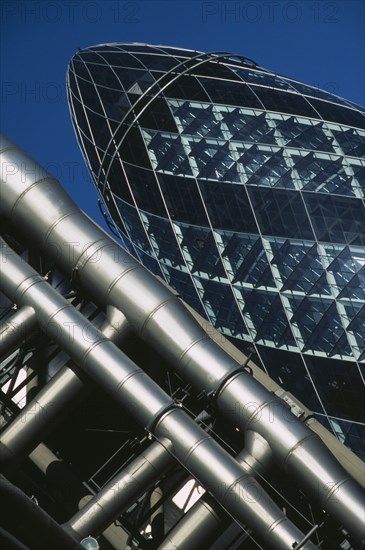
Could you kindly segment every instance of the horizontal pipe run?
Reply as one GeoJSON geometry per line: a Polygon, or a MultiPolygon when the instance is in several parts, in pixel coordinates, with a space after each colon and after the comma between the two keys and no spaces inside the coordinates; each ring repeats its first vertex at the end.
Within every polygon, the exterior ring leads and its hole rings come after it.
{"type": "Polygon", "coordinates": [[[173,453],[178,459],[222,504],[235,517],[257,531],[269,534],[270,545],[274,548],[284,548],[302,538],[302,534],[284,515],[252,477],[247,474],[229,454],[225,451],[176,405],[170,397],[80,313],[12,250],[4,241],[0,238],[1,251],[0,260],[3,273],[0,285],[4,293],[17,304],[34,307],[40,327],[83,369],[143,426],[149,427],[157,437],[170,439],[173,446],[173,453]]]}
{"type": "Polygon", "coordinates": [[[0,327],[0,361],[4,359],[4,357],[14,351],[18,347],[19,347],[33,335],[37,326],[35,311],[30,307],[23,307],[16,311],[11,318],[2,323],[0,327]]]}
{"type": "Polygon", "coordinates": [[[88,535],[97,536],[146,491],[150,485],[156,482],[174,461],[170,453],[173,447],[168,439],[160,442],[154,442],[113,479],[92,499],[68,521],[65,527],[83,537],[88,535]]]}

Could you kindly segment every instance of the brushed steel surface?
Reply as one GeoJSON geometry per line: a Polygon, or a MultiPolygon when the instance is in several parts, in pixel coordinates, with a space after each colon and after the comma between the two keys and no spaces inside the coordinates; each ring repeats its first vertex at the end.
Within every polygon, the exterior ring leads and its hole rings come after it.
{"type": "MultiPolygon", "coordinates": [[[[293,415],[287,407],[246,373],[234,374],[239,365],[217,345],[211,341],[194,318],[189,315],[180,300],[79,210],[56,181],[46,176],[37,183],[34,178],[26,182],[17,183],[21,173],[8,175],[11,165],[21,162],[33,167],[33,171],[40,170],[35,162],[6,140],[2,156],[4,165],[1,191],[6,200],[1,203],[1,211],[10,218],[32,238],[37,240],[49,255],[70,273],[102,303],[113,305],[122,311],[136,332],[168,360],[173,367],[199,389],[208,392],[220,390],[216,398],[218,409],[240,428],[254,430],[267,440],[278,463],[283,463],[287,470],[305,491],[330,508],[332,514],[349,529],[352,535],[359,541],[363,540],[365,519],[361,516],[365,506],[364,494],[353,480],[347,481],[347,475],[332,455],[314,434],[293,415]],[[337,487],[346,486],[346,497],[342,503],[330,501],[332,486],[323,486],[322,471],[337,487]],[[307,441],[317,441],[310,449],[317,454],[311,458],[312,469],[304,467],[307,441]]],[[[91,346],[95,345],[95,352],[90,355],[106,360],[108,353],[104,344],[95,342],[89,346],[89,351],[78,345],[77,358],[83,362],[80,356],[91,351],[91,346]]],[[[140,390],[146,381],[137,372],[134,380],[122,379],[128,394],[134,386],[140,390]]],[[[114,352],[110,352],[110,365],[107,378],[116,382],[114,352]]],[[[16,293],[17,300],[35,284],[30,278],[16,293]]],[[[68,319],[66,310],[56,314],[58,327],[68,319]]],[[[147,407],[143,404],[139,420],[147,416],[147,407]]],[[[67,343],[67,335],[63,332],[63,346],[67,343]]],[[[156,399],[151,409],[156,413],[156,399]]]]}
{"type": "Polygon", "coordinates": [[[120,350],[39,275],[25,262],[0,238],[0,262],[3,274],[1,284],[2,291],[19,305],[33,307],[40,325],[47,335],[62,347],[74,361],[139,422],[146,427],[153,425],[152,431],[158,439],[169,439],[172,444],[172,453],[231,514],[254,530],[268,534],[270,547],[284,549],[302,539],[303,535],[284,515],[280,509],[248,473],[180,408],[175,407],[171,398],[120,350]]]}
{"type": "Polygon", "coordinates": [[[8,354],[13,351],[32,336],[35,332],[37,326],[35,312],[31,307],[24,307],[16,311],[11,317],[11,318],[2,323],[0,327],[0,361],[8,354]]]}
{"type": "Polygon", "coordinates": [[[91,533],[96,537],[121,514],[125,509],[139,498],[153,482],[157,481],[162,474],[174,462],[169,452],[173,446],[168,439],[161,442],[154,442],[113,479],[92,499],[67,522],[68,526],[79,535],[83,537],[91,533]]]}

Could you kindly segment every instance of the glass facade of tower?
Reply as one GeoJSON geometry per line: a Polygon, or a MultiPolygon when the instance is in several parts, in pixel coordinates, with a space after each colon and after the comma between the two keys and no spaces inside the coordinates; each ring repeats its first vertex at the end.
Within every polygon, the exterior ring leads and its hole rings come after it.
{"type": "Polygon", "coordinates": [[[137,44],[106,44],[79,51],[71,61],[68,72],[69,103],[76,134],[98,190],[115,225],[129,250],[148,268],[171,284],[182,297],[241,349],[253,348],[259,361],[268,374],[311,408],[319,419],[364,459],[365,453],[365,111],[360,107],[326,92],[264,70],[247,58],[219,52],[210,54],[166,47],[137,44]]]}

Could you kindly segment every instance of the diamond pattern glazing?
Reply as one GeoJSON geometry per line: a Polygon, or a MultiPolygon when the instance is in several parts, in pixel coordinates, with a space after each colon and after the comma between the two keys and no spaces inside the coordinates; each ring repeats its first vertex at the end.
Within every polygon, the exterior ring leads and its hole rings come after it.
{"type": "Polygon", "coordinates": [[[71,62],[68,73],[69,102],[75,130],[96,185],[128,247],[149,269],[163,277],[193,306],[242,349],[252,345],[263,368],[281,384],[294,393],[338,436],[360,454],[365,453],[365,289],[365,138],[363,109],[327,92],[266,71],[248,61],[230,63],[229,57],[154,46],[111,44],[79,51],[71,62]]]}

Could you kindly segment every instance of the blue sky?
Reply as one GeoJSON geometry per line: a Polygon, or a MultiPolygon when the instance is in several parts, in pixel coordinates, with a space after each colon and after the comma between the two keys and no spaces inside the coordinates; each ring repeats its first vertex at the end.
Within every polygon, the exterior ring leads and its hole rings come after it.
{"type": "Polygon", "coordinates": [[[1,130],[58,178],[80,207],[100,222],[101,218],[96,203],[96,195],[77,144],[69,115],[65,87],[65,76],[68,62],[78,48],[108,42],[141,42],[170,45],[206,51],[229,51],[249,57],[262,66],[332,92],[363,105],[365,101],[365,3],[361,0],[334,1],[320,0],[281,1],[277,0],[222,1],[192,0],[137,0],[125,1],[29,0],[25,1],[3,0],[0,4],[1,38],[1,130]]]}

